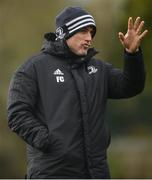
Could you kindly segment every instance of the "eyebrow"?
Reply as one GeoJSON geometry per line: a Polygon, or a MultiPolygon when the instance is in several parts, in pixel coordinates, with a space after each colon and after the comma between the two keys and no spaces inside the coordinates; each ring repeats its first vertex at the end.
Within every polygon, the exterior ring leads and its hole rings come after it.
{"type": "Polygon", "coordinates": [[[92,26],[85,26],[87,27],[83,27],[82,30],[88,30],[93,31],[93,30],[92,26]]]}

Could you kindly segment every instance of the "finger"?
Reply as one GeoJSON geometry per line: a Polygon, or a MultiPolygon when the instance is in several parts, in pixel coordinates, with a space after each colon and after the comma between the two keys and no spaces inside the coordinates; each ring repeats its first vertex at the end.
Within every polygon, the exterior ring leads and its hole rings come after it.
{"type": "Polygon", "coordinates": [[[123,44],[124,42],[124,34],[121,32],[118,33],[118,34],[120,42],[123,44]]]}
{"type": "Polygon", "coordinates": [[[139,37],[141,39],[142,39],[147,35],[148,31],[149,30],[145,30],[139,37]]]}
{"type": "Polygon", "coordinates": [[[138,27],[137,32],[137,34],[140,34],[144,25],[144,21],[141,21],[141,22],[138,27]]]}
{"type": "Polygon", "coordinates": [[[131,16],[128,20],[128,30],[131,30],[133,27],[133,20],[131,16]]]}
{"type": "Polygon", "coordinates": [[[139,17],[137,17],[134,24],[134,28],[136,31],[140,23],[141,18],[139,17]]]}

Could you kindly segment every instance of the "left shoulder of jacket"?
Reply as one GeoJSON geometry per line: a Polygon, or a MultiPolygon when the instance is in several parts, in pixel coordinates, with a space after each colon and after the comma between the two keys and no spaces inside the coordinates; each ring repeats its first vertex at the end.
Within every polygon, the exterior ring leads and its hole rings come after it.
{"type": "Polygon", "coordinates": [[[88,62],[88,66],[92,66],[91,65],[99,68],[103,68],[106,64],[107,63],[102,60],[96,59],[97,58],[93,58],[88,62]]]}

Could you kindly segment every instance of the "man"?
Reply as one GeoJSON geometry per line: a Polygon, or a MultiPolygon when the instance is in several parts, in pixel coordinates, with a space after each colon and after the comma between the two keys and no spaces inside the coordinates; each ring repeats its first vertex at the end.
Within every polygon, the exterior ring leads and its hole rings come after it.
{"type": "Polygon", "coordinates": [[[15,72],[10,85],[8,101],[8,121],[9,127],[21,137],[27,144],[27,153],[28,159],[27,178],[110,178],[106,152],[110,142],[110,136],[104,118],[106,103],[108,98],[128,98],[136,95],[144,89],[145,73],[141,50],[139,46],[141,41],[148,31],[141,32],[144,24],[138,16],[134,23],[131,17],[128,21],[128,29],[127,34],[119,33],[119,37],[121,42],[124,47],[124,67],[123,71],[115,68],[111,65],[93,58],[93,56],[97,53],[94,48],[90,48],[93,38],[96,32],[96,27],[94,19],[90,14],[83,9],[78,7],[67,7],[56,17],[56,33],[49,33],[45,35],[45,42],[41,52],[31,58],[26,62],[15,72]]]}

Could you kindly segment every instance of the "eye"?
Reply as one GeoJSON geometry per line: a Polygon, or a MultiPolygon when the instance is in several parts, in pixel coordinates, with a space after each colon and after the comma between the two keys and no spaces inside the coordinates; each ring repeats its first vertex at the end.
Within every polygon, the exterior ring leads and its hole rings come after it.
{"type": "Polygon", "coordinates": [[[83,28],[79,31],[82,32],[87,32],[89,30],[87,28],[83,28]]]}
{"type": "Polygon", "coordinates": [[[90,31],[92,37],[94,34],[94,33],[93,29],[90,31]]]}
{"type": "Polygon", "coordinates": [[[93,38],[94,32],[93,28],[89,26],[90,27],[85,27],[79,30],[81,31],[78,32],[85,33],[90,33],[93,38]]]}

